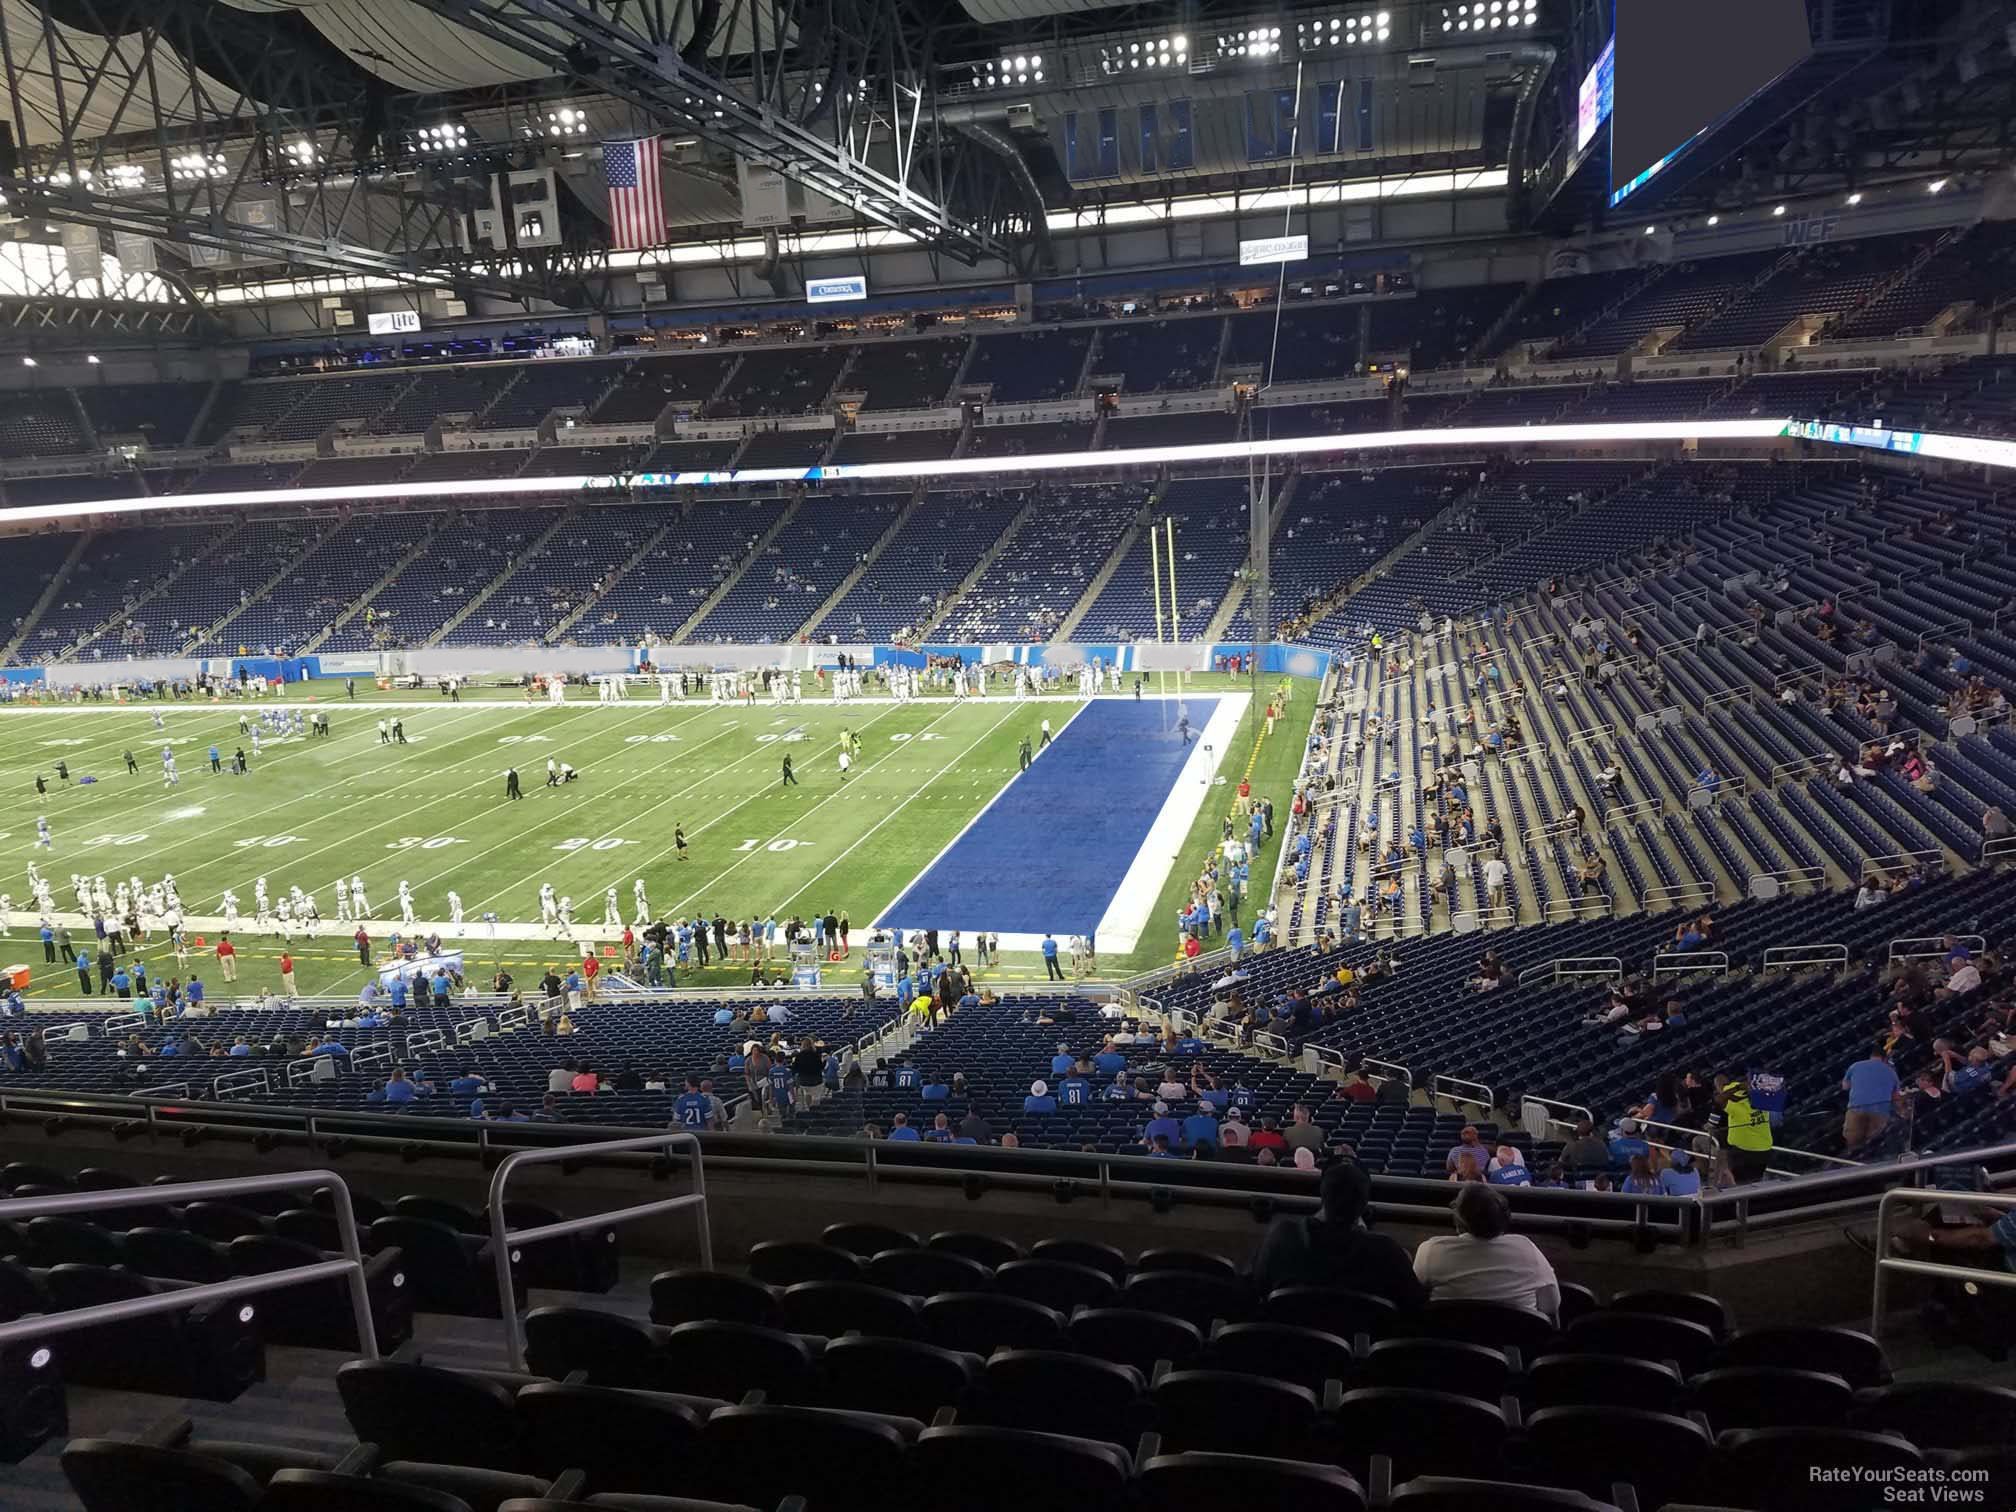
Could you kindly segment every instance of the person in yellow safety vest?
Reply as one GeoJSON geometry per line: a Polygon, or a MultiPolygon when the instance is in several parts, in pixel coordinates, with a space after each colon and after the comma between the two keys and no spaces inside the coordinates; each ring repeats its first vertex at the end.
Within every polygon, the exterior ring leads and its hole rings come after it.
{"type": "Polygon", "coordinates": [[[1773,1136],[1768,1114],[1754,1106],[1750,1099],[1747,1082],[1741,1076],[1724,1079],[1717,1097],[1718,1115],[1723,1125],[1721,1133],[1732,1175],[1740,1184],[1755,1181],[1764,1177],[1773,1145],[1773,1136]]]}

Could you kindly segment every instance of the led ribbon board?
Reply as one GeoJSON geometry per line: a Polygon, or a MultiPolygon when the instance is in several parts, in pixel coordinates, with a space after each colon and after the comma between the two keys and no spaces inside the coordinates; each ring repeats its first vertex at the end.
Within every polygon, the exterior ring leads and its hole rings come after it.
{"type": "Polygon", "coordinates": [[[1714,421],[1603,423],[1429,429],[1045,454],[1006,458],[986,457],[721,471],[527,477],[233,491],[111,499],[0,509],[0,524],[176,511],[289,504],[545,495],[668,487],[734,487],[758,484],[915,479],[953,479],[1013,472],[1053,472],[1298,457],[1340,459],[1406,450],[1487,446],[1538,447],[1657,441],[1763,441],[1790,437],[1834,445],[1862,446],[1990,467],[2016,467],[2016,442],[1815,421],[1757,418],[1714,421]]]}

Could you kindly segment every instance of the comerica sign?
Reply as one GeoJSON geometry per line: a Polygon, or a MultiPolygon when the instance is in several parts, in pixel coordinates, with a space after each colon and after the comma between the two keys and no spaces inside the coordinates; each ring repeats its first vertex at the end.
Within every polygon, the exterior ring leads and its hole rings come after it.
{"type": "Polygon", "coordinates": [[[808,302],[815,303],[861,300],[867,298],[866,275],[807,280],[806,295],[808,302]]]}
{"type": "Polygon", "coordinates": [[[1240,264],[1244,266],[1305,261],[1309,254],[1309,240],[1306,234],[1244,240],[1240,244],[1240,264]]]}

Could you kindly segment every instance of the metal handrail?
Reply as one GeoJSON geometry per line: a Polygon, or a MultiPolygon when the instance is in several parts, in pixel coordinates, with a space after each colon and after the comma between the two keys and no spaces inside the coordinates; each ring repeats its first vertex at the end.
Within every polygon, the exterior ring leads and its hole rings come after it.
{"type": "MultiPolygon", "coordinates": [[[[283,1289],[313,1281],[341,1278],[347,1282],[360,1355],[369,1361],[379,1358],[364,1261],[353,1205],[346,1184],[331,1170],[312,1170],[175,1185],[172,1193],[179,1202],[313,1188],[330,1190],[341,1243],[341,1258],[59,1312],[36,1314],[0,1324],[0,1349],[18,1340],[191,1309],[208,1303],[283,1289]]],[[[163,1189],[149,1186],[0,1200],[0,1223],[43,1216],[85,1213],[106,1209],[159,1204],[163,1189]]]]}
{"type": "Polygon", "coordinates": [[[1751,873],[1746,882],[1746,893],[1753,897],[1763,896],[1775,897],[1777,889],[1789,886],[1822,882],[1826,875],[1825,868],[1817,865],[1784,868],[1766,872],[1751,873]]]}
{"type": "Polygon", "coordinates": [[[1550,1116],[1547,1122],[1551,1125],[1574,1129],[1579,1121],[1586,1120],[1594,1127],[1595,1119],[1593,1111],[1588,1107],[1563,1100],[1550,1098],[1529,1092],[1521,1092],[1521,1103],[1532,1102],[1548,1109],[1562,1109],[1579,1114],[1581,1119],[1573,1121],[1550,1116]]]}
{"type": "Polygon", "coordinates": [[[1642,900],[1649,905],[1654,902],[1677,902],[1685,900],[1697,901],[1714,897],[1718,889],[1715,882],[1705,879],[1688,879],[1677,883],[1656,885],[1646,889],[1642,900]]]}
{"type": "Polygon", "coordinates": [[[1795,969],[1823,965],[1846,966],[1850,959],[1849,947],[1840,943],[1768,947],[1763,953],[1759,969],[1795,969]]]}
{"type": "Polygon", "coordinates": [[[1730,968],[1730,959],[1725,951],[1697,951],[1693,952],[1657,952],[1652,959],[1651,975],[1656,979],[1664,975],[1682,975],[1705,971],[1726,975],[1730,968]]]}
{"type": "Polygon", "coordinates": [[[1377,1067],[1388,1074],[1374,1079],[1367,1071],[1367,1081],[1382,1081],[1396,1077],[1404,1082],[1411,1090],[1414,1084],[1412,1069],[1402,1064],[1386,1061],[1368,1056],[1358,1057],[1361,1068],[1377,1067]]]}
{"type": "Polygon", "coordinates": [[[1986,949],[1985,938],[1977,933],[1949,936],[1904,937],[1890,941],[1887,958],[1891,961],[1946,956],[1952,949],[1964,946],[1975,953],[1986,949]],[[1937,947],[1929,950],[1905,949],[1920,945],[1937,947]]]}
{"type": "Polygon", "coordinates": [[[1592,956],[1556,958],[1520,974],[1526,979],[1532,979],[1542,972],[1548,973],[1551,980],[1559,980],[1563,977],[1622,977],[1625,965],[1619,956],[1592,956]]]}
{"type": "Polygon", "coordinates": [[[1972,1192],[1953,1192],[1927,1188],[1898,1188],[1885,1192],[1879,1200],[1875,1240],[1876,1261],[1873,1275],[1870,1336],[1881,1339],[1889,1275],[1901,1273],[1999,1286],[2016,1286],[2016,1274],[2005,1269],[1954,1265],[1904,1259],[1890,1254],[1890,1219],[1893,1206],[1920,1206],[1952,1204],[2007,1210],[2016,1209],[2016,1195],[1972,1192]]]}
{"type": "Polygon", "coordinates": [[[1566,898],[1550,900],[1543,911],[1543,917],[1550,922],[1561,921],[1572,918],[1592,917],[1609,914],[1614,911],[1614,900],[1606,895],[1599,894],[1592,896],[1586,895],[1571,899],[1566,898]]]}
{"type": "Polygon", "coordinates": [[[1920,849],[1864,858],[1864,867],[1869,870],[1902,870],[1914,865],[1943,866],[1944,853],[1937,849],[1920,849]]]}
{"type": "Polygon", "coordinates": [[[1819,772],[1843,759],[1831,754],[1817,754],[1779,763],[1771,767],[1767,773],[1767,786],[1775,786],[1790,778],[1819,772]]]}
{"type": "Polygon", "coordinates": [[[1486,1084],[1445,1074],[1436,1074],[1431,1078],[1429,1090],[1431,1096],[1441,1096],[1452,1102],[1484,1108],[1487,1112],[1495,1110],[1498,1106],[1493,1089],[1486,1084]],[[1473,1088],[1485,1094],[1482,1098],[1468,1097],[1446,1090],[1444,1084],[1455,1087],[1473,1088]]]}
{"type": "Polygon", "coordinates": [[[1656,816],[1664,812],[1664,798],[1656,796],[1626,804],[1614,806],[1604,810],[1602,817],[1607,822],[1619,820],[1631,821],[1656,816]]]}
{"type": "Polygon", "coordinates": [[[1657,1148],[1670,1150],[1683,1148],[1694,1154],[1694,1140],[1707,1137],[1713,1149],[1706,1157],[1711,1165],[1721,1158],[1723,1147],[1703,1130],[1642,1117],[1633,1116],[1633,1120],[1641,1130],[1666,1130],[1685,1136],[1682,1140],[1666,1141],[1648,1138],[1647,1143],[1657,1148]]]}
{"type": "Polygon", "coordinates": [[[701,1147],[696,1133],[677,1131],[643,1137],[602,1141],[591,1144],[515,1152],[501,1161],[490,1183],[489,1206],[492,1253],[509,1367],[516,1372],[525,1370],[523,1325],[516,1306],[512,1270],[512,1245],[532,1243],[686,1208],[696,1208],[700,1266],[711,1270],[713,1261],[701,1147]],[[527,1165],[580,1161],[602,1155],[649,1150],[667,1153],[683,1148],[690,1151],[691,1193],[637,1204],[610,1212],[513,1231],[506,1228],[505,1193],[511,1174],[527,1165]]]}

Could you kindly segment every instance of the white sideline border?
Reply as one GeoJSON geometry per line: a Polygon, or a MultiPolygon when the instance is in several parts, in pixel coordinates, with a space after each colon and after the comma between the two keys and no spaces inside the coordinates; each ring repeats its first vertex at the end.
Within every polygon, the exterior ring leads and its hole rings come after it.
{"type": "Polygon", "coordinates": [[[1215,709],[1196,739],[1192,750],[1098,925],[1095,945],[1123,952],[1134,951],[1148,927],[1159,895],[1208,796],[1215,790],[1213,782],[1253,697],[1249,692],[1220,693],[1215,709]]]}
{"type": "MultiPolygon", "coordinates": [[[[1180,854],[1181,847],[1213,787],[1212,782],[1253,696],[1249,692],[1233,691],[1164,696],[1160,701],[1181,704],[1209,697],[1217,701],[1212,715],[1194,739],[1192,752],[1172,783],[1157,814],[1095,928],[1096,949],[1132,952],[1147,928],[1162,887],[1180,854]]],[[[1018,771],[898,893],[896,899],[878,915],[871,928],[882,929],[905,897],[1021,778],[1018,771]]],[[[997,935],[1004,950],[1034,952],[1040,949],[1044,935],[1022,932],[1001,932],[997,935]]],[[[1055,734],[1058,739],[1093,700],[1087,700],[1055,734]]],[[[982,931],[962,923],[957,927],[966,939],[982,931]]],[[[941,923],[934,926],[946,935],[952,926],[941,923]]],[[[1100,695],[1132,702],[1125,695],[1100,695]]]]}

